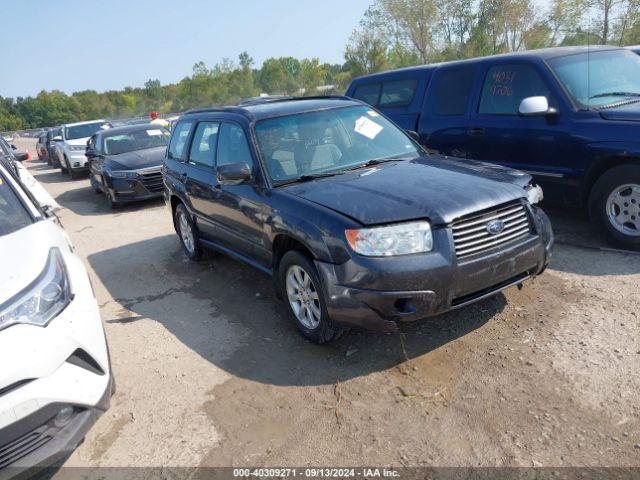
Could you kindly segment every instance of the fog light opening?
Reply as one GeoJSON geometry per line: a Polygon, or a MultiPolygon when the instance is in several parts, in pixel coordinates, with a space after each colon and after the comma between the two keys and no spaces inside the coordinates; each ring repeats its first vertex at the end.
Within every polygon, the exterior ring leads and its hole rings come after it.
{"type": "Polygon", "coordinates": [[[78,162],[74,162],[74,167],[80,167],[80,163],[78,162]]]}
{"type": "Polygon", "coordinates": [[[401,314],[412,313],[414,310],[411,304],[410,298],[400,298],[394,301],[394,308],[395,308],[397,312],[401,314]]]}
{"type": "Polygon", "coordinates": [[[68,406],[63,408],[59,411],[54,419],[55,426],[60,428],[65,426],[71,420],[73,416],[75,411],[74,407],[68,406]]]}

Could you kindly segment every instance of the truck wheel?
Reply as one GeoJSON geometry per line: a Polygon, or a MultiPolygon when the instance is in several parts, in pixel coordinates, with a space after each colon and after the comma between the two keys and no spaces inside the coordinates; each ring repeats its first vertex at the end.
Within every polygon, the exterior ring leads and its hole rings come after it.
{"type": "Polygon", "coordinates": [[[178,204],[174,212],[174,222],[176,229],[184,250],[189,259],[196,261],[200,259],[202,252],[199,240],[199,236],[196,228],[189,214],[183,204],[178,204]]]}
{"type": "Polygon", "coordinates": [[[278,274],[281,288],[288,311],[300,332],[307,338],[315,343],[322,344],[338,338],[345,330],[337,326],[330,319],[326,306],[325,294],[314,265],[306,256],[297,251],[289,251],[283,257],[280,263],[278,274]]]}
{"type": "Polygon", "coordinates": [[[622,248],[640,250],[640,165],[621,165],[608,170],[598,179],[593,188],[589,200],[589,208],[591,216],[605,231],[610,242],[614,245],[622,248]]]}
{"type": "Polygon", "coordinates": [[[60,161],[60,169],[63,174],[65,174],[69,173],[69,169],[65,166],[66,159],[64,159],[60,161]]]}

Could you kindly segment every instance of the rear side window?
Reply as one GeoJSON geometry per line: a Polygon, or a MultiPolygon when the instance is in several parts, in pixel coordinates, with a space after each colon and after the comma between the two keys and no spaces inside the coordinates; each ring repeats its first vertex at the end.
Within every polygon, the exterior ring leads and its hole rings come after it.
{"type": "Polygon", "coordinates": [[[444,116],[453,115],[464,115],[466,112],[471,90],[473,84],[476,67],[472,66],[459,66],[436,71],[433,77],[430,93],[433,109],[435,114],[444,116]]]}
{"type": "Polygon", "coordinates": [[[354,91],[353,98],[360,100],[373,106],[377,106],[379,100],[381,88],[381,84],[378,83],[374,84],[367,84],[361,85],[356,87],[354,91]]]}
{"type": "Polygon", "coordinates": [[[544,96],[551,102],[551,93],[541,77],[531,65],[517,64],[513,65],[500,65],[492,67],[488,70],[483,85],[478,113],[492,115],[517,115],[520,103],[524,98],[532,96],[544,96]]]}
{"type": "Polygon", "coordinates": [[[229,123],[224,123],[221,128],[220,137],[218,147],[217,165],[225,165],[242,162],[247,163],[251,168],[253,165],[253,160],[250,151],[248,142],[244,131],[240,126],[229,123]]]}
{"type": "Polygon", "coordinates": [[[219,128],[219,123],[215,122],[199,122],[195,131],[191,145],[189,156],[189,163],[213,168],[215,162],[219,128]]]}
{"type": "Polygon", "coordinates": [[[187,141],[193,122],[189,121],[184,121],[178,123],[173,132],[168,149],[168,157],[177,160],[184,160],[185,156],[185,149],[187,141]]]}
{"type": "Polygon", "coordinates": [[[379,102],[378,106],[383,107],[404,107],[410,105],[415,95],[418,81],[415,79],[407,79],[383,83],[379,102]]]}

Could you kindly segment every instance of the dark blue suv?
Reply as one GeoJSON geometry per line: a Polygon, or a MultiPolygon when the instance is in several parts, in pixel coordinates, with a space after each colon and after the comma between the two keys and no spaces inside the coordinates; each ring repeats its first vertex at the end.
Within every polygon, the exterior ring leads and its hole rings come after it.
{"type": "Polygon", "coordinates": [[[548,202],[588,208],[591,218],[602,226],[612,241],[628,248],[640,248],[640,82],[640,56],[627,49],[608,47],[564,47],[523,52],[391,71],[355,79],[348,88],[346,95],[374,105],[403,128],[418,133],[422,146],[453,156],[481,160],[519,169],[530,173],[543,188],[548,202]]]}

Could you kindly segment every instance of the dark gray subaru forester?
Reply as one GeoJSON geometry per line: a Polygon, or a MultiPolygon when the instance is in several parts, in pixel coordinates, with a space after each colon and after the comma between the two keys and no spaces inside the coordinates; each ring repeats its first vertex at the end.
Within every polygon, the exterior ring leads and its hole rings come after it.
{"type": "Polygon", "coordinates": [[[553,238],[549,219],[536,204],[542,197],[541,190],[523,173],[481,163],[429,154],[394,124],[368,105],[344,97],[326,97],[256,102],[237,107],[194,110],[182,116],[173,131],[163,169],[166,201],[172,212],[175,227],[187,255],[196,260],[203,247],[213,248],[246,262],[271,276],[300,332],[318,344],[336,338],[345,327],[352,326],[395,332],[398,320],[416,320],[466,305],[542,273],[550,260],[553,238]]]}

